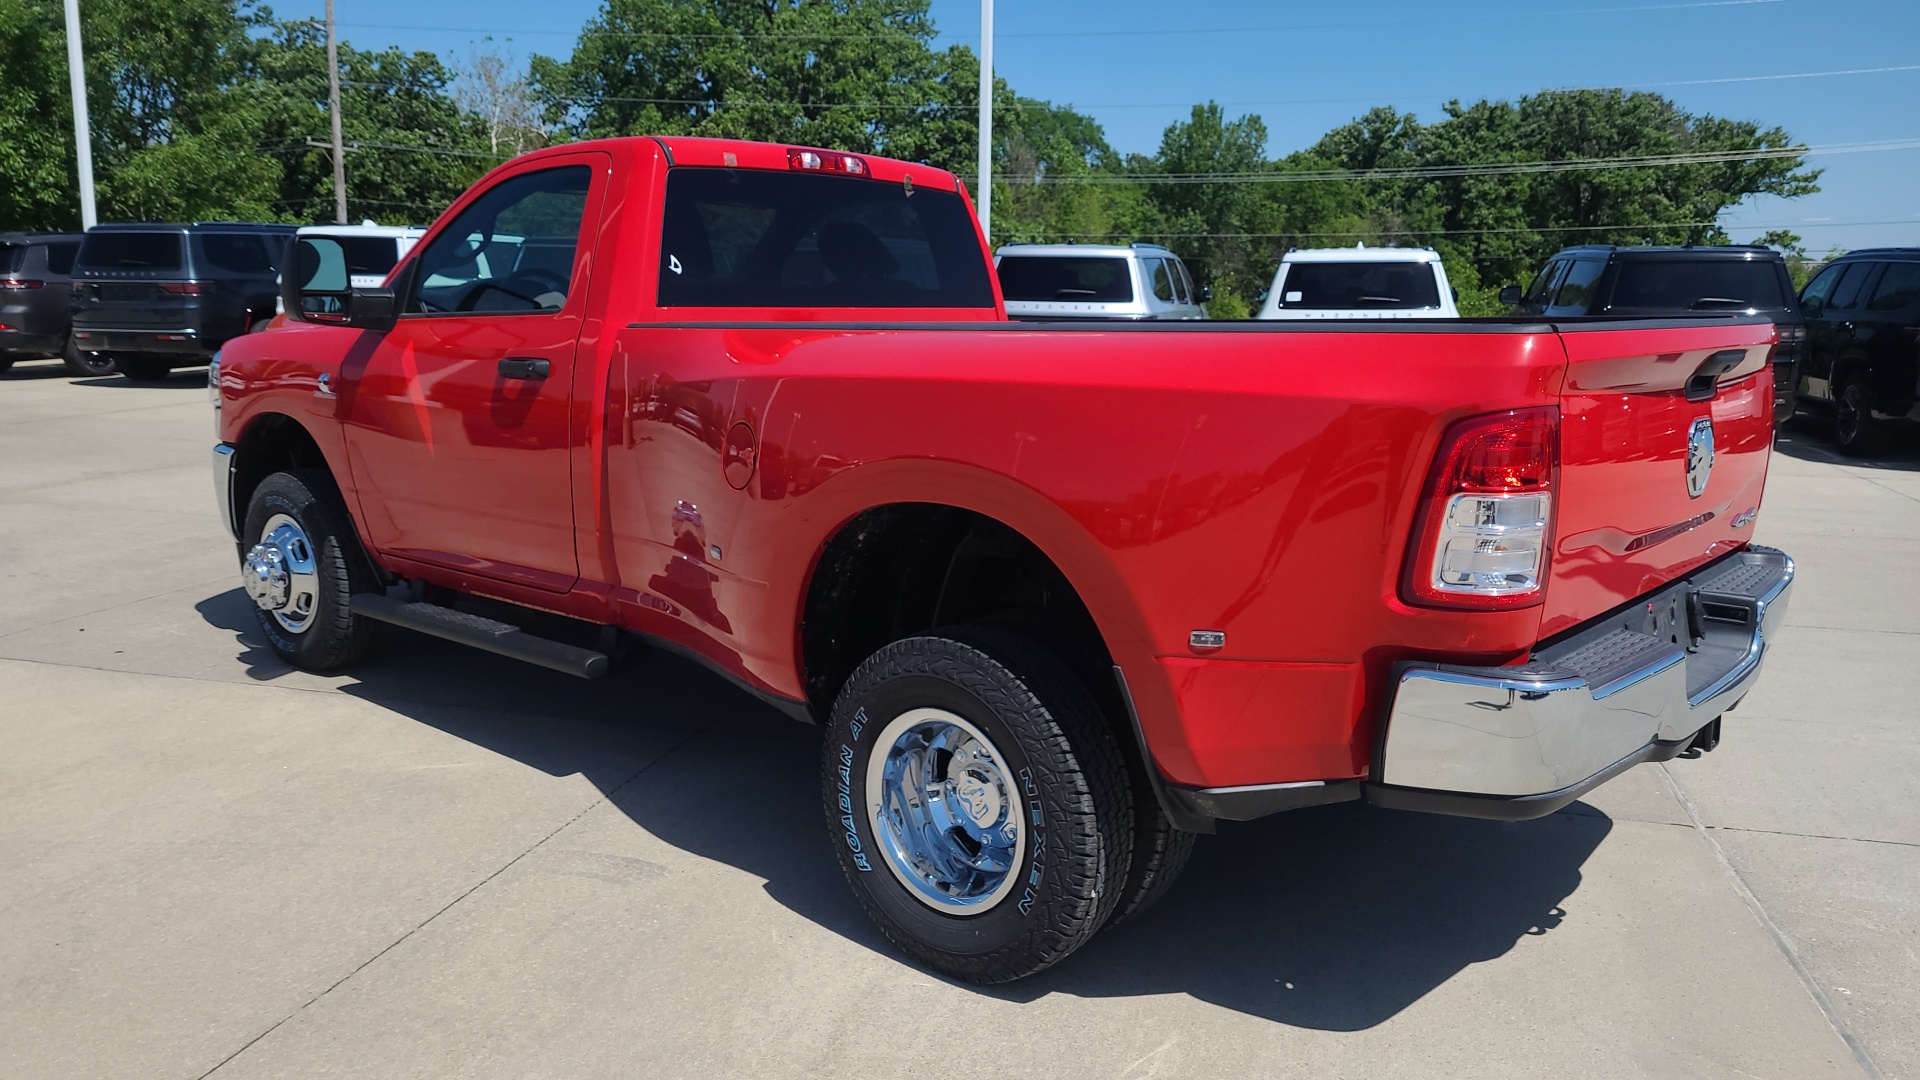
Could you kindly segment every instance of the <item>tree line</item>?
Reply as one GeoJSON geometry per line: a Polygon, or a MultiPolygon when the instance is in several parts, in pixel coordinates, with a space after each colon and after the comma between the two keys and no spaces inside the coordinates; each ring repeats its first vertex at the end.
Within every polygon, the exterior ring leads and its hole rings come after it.
{"type": "MultiPolygon", "coordinates": [[[[1247,313],[1288,247],[1427,244],[1443,252],[1467,313],[1492,313],[1497,285],[1520,280],[1567,243],[1725,243],[1719,212],[1759,193],[1793,197],[1817,191],[1817,178],[1780,127],[1689,113],[1658,94],[1617,90],[1546,91],[1514,101],[1450,102],[1436,121],[1377,107],[1304,148],[1273,158],[1264,121],[1205,103],[1166,129],[1154,154],[1119,154],[1096,121],[1066,104],[1032,99],[995,80],[994,241],[1163,242],[1183,255],[1226,317],[1247,313]],[[1633,158],[1670,162],[1619,168],[1633,158]]],[[[526,68],[488,41],[463,60],[417,51],[340,47],[350,217],[423,223],[497,162],[544,143],[621,135],[700,134],[812,145],[926,161],[975,182],[978,60],[967,46],[938,47],[926,0],[605,0],[565,58],[534,55],[526,68]]],[[[333,208],[324,32],[314,20],[281,20],[252,0],[84,0],[82,8],[100,211],[104,220],[328,220],[333,208]]],[[[0,0],[0,230],[78,226],[61,0],[0,0]]],[[[1773,233],[1761,240],[1797,249],[1798,237],[1773,233]]]]}

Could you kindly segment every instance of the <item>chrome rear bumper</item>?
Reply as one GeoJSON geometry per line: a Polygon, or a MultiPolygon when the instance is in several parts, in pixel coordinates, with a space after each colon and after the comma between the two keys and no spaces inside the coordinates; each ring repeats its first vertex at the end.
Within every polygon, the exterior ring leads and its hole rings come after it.
{"type": "Polygon", "coordinates": [[[1754,546],[1577,631],[1521,668],[1486,668],[1429,664],[1402,665],[1366,795],[1372,802],[1401,808],[1514,820],[1550,814],[1635,763],[1676,757],[1749,691],[1783,619],[1794,579],[1793,561],[1782,552],[1754,546]],[[1677,624],[1663,628],[1652,614],[1656,609],[1683,612],[1677,624]]]}

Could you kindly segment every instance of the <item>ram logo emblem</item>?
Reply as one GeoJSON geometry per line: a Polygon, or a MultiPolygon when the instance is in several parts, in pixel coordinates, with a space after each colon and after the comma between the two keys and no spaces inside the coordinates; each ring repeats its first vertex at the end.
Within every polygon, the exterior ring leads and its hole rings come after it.
{"type": "Polygon", "coordinates": [[[1712,422],[1709,418],[1702,417],[1693,421],[1688,438],[1686,458],[1686,480],[1689,497],[1698,498],[1706,489],[1714,463],[1715,451],[1712,422]]]}

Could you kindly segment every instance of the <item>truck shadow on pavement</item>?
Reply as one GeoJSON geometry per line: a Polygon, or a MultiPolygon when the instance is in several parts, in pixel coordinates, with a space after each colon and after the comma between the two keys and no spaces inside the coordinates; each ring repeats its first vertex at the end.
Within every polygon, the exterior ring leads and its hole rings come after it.
{"type": "MultiPolygon", "coordinates": [[[[1237,1011],[1302,1028],[1354,1032],[1385,1022],[1468,966],[1504,955],[1525,937],[1550,933],[1567,915],[1561,904],[1581,884],[1581,866],[1612,829],[1612,820],[1582,804],[1538,822],[1503,824],[1394,812],[1348,803],[1222,826],[1220,835],[1202,839],[1187,874],[1160,906],[1132,923],[1106,931],[1060,966],[1020,983],[974,991],[1014,1003],[1062,993],[1086,998],[1183,993],[1237,1011]]],[[[337,689],[554,776],[582,775],[643,830],[675,848],[757,875],[769,897],[824,929],[904,964],[862,913],[838,871],[822,815],[817,731],[779,715],[691,662],[658,651],[592,684],[403,631],[386,631],[375,650],[337,689]]],[[[250,677],[263,681],[299,677],[264,646],[245,596],[236,588],[196,605],[208,624],[234,632],[250,677]]]]}

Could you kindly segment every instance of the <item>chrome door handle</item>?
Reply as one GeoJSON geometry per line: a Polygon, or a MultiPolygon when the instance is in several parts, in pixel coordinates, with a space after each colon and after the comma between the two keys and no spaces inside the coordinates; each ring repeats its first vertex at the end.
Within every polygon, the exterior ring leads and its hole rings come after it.
{"type": "Polygon", "coordinates": [[[507,379],[526,380],[545,380],[550,374],[550,361],[543,358],[508,358],[500,361],[498,367],[499,376],[507,379]]]}

